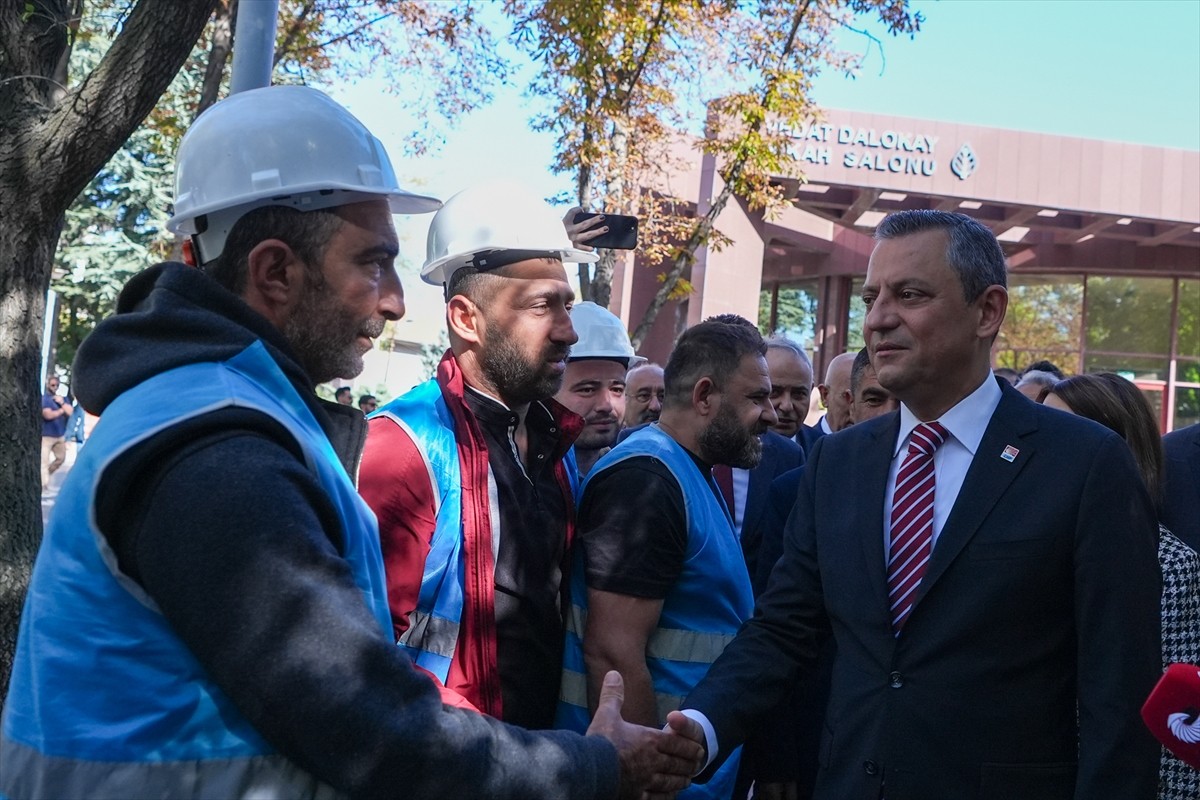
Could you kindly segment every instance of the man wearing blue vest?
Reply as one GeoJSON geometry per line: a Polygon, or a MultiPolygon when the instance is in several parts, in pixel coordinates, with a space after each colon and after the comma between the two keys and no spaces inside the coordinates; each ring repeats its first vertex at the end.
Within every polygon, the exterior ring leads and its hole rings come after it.
{"type": "Polygon", "coordinates": [[[401,646],[446,687],[446,703],[465,703],[489,715],[533,730],[553,727],[563,642],[562,572],[574,526],[577,475],[570,449],[585,422],[552,398],[563,382],[569,350],[578,340],[570,314],[574,297],[563,262],[593,262],[597,256],[573,247],[559,218],[545,202],[517,184],[480,184],[452,197],[431,221],[423,279],[444,287],[450,345],[433,378],[380,409],[372,419],[360,476],[360,492],[378,516],[395,634],[401,646]]]}
{"type": "Polygon", "coordinates": [[[371,340],[404,311],[392,214],[432,211],[439,203],[401,190],[382,146],[355,118],[323,94],[307,87],[273,87],[236,94],[203,114],[184,137],[178,156],[174,229],[187,232],[198,269],[163,263],[134,277],[119,296],[117,315],[101,323],[79,350],[73,373],[80,402],[101,418],[64,485],[33,572],[0,732],[0,796],[7,798],[393,797],[604,798],[678,789],[687,779],[654,773],[693,770],[692,755],[619,720],[619,680],[609,679],[604,721],[586,738],[527,733],[471,712],[443,707],[436,686],[393,644],[375,519],[351,483],[367,426],[360,410],[318,400],[315,384],[359,373],[371,340]]]}
{"type": "MultiPolygon", "coordinates": [[[[714,463],[750,469],[762,458],[761,434],[776,421],[763,339],[752,323],[734,315],[721,315],[688,329],[679,339],[665,369],[666,393],[660,420],[632,434],[600,460],[584,484],[579,517],[580,548],[575,557],[559,714],[559,726],[583,731],[596,707],[605,673],[617,669],[625,679],[625,718],[646,725],[660,725],[704,674],[753,609],[751,585],[729,510],[711,474],[714,463]]],[[[693,786],[680,796],[730,799],[738,767],[734,756],[706,786],[693,786]]]]}

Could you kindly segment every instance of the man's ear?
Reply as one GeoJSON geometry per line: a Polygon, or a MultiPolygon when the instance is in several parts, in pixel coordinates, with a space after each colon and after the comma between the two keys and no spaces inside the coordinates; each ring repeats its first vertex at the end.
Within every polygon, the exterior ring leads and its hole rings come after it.
{"type": "Polygon", "coordinates": [[[693,407],[701,416],[708,416],[716,413],[719,405],[720,392],[718,388],[710,377],[704,376],[694,385],[691,398],[693,407]]]}
{"type": "Polygon", "coordinates": [[[258,243],[247,256],[247,277],[243,298],[249,305],[278,326],[288,319],[301,298],[305,287],[307,266],[295,253],[287,243],[277,239],[267,239],[258,243]]]}
{"type": "Polygon", "coordinates": [[[1005,317],[1008,301],[1007,289],[998,285],[992,285],[987,288],[975,302],[980,314],[978,336],[982,339],[989,342],[994,340],[1005,317]]]}
{"type": "Polygon", "coordinates": [[[485,323],[481,309],[472,301],[464,295],[455,295],[447,302],[447,323],[449,333],[468,344],[477,345],[481,343],[484,335],[485,323]]]}

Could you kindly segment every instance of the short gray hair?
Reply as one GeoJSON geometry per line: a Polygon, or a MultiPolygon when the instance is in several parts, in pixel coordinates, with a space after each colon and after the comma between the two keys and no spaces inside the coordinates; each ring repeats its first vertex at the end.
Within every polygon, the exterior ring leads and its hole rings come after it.
{"type": "Polygon", "coordinates": [[[889,214],[876,228],[874,238],[878,241],[893,239],[930,230],[944,230],[949,240],[945,256],[948,264],[958,276],[967,302],[973,302],[991,285],[1006,287],[1006,261],[999,243],[994,234],[983,224],[963,214],[933,210],[917,209],[889,214]]]}
{"type": "Polygon", "coordinates": [[[768,350],[774,349],[785,350],[792,352],[804,362],[811,372],[812,370],[812,365],[810,357],[798,343],[791,339],[780,335],[773,335],[765,339],[765,345],[768,350]]]}

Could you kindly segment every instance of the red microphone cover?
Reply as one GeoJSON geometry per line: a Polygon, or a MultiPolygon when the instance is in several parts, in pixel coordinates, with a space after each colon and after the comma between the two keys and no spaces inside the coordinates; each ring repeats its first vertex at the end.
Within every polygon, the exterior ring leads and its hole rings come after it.
{"type": "Polygon", "coordinates": [[[1200,667],[1188,664],[1172,664],[1163,675],[1142,708],[1142,718],[1155,737],[1172,753],[1195,769],[1200,770],[1200,667]]]}

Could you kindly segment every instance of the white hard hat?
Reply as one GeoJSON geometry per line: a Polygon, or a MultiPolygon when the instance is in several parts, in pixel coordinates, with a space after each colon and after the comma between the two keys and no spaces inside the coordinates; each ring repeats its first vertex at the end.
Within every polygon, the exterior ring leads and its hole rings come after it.
{"type": "Polygon", "coordinates": [[[435,285],[444,285],[457,269],[470,264],[481,269],[496,268],[506,263],[540,256],[557,258],[564,262],[591,263],[598,259],[597,254],[574,248],[567,235],[563,222],[550,206],[521,184],[493,183],[471,187],[450,198],[432,220],[427,239],[427,257],[421,271],[422,280],[435,285]]]}
{"type": "Polygon", "coordinates": [[[288,206],[305,212],[385,197],[394,213],[428,213],[440,208],[439,200],[401,190],[383,145],[347,110],[319,90],[300,86],[272,86],[234,94],[201,114],[182,139],[176,159],[174,216],[166,223],[170,231],[197,235],[202,264],[220,255],[233,224],[252,209],[270,205],[288,206]]]}
{"type": "Polygon", "coordinates": [[[570,312],[572,325],[578,336],[578,342],[570,347],[569,360],[603,358],[624,362],[629,370],[647,361],[644,357],[636,355],[624,325],[618,317],[592,301],[583,301],[574,305],[570,312]]]}

